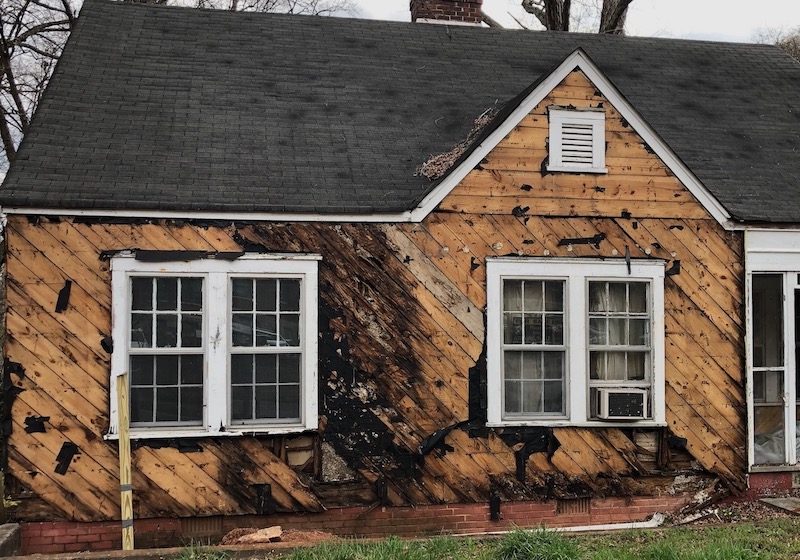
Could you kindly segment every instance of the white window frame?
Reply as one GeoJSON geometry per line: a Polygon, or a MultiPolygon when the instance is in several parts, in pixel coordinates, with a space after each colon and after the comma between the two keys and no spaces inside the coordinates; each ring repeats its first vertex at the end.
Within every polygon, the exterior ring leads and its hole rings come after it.
{"type": "Polygon", "coordinates": [[[605,112],[601,110],[581,109],[563,109],[551,107],[548,111],[549,123],[549,158],[547,167],[548,171],[572,172],[603,174],[609,172],[605,166],[605,153],[606,149],[605,136],[605,112]],[[563,161],[563,149],[562,132],[565,125],[588,125],[592,127],[592,164],[588,165],[580,163],[563,161]]]}
{"type": "Polygon", "coordinates": [[[106,438],[115,439],[118,435],[117,379],[129,369],[128,347],[130,316],[130,278],[134,276],[195,276],[204,278],[203,342],[204,360],[204,410],[202,426],[131,427],[131,438],[153,438],[237,436],[256,433],[276,434],[291,433],[317,429],[318,425],[318,267],[319,255],[299,254],[248,254],[232,260],[210,258],[186,261],[150,262],[136,260],[134,253],[125,252],[111,258],[112,284],[112,335],[114,347],[111,359],[110,394],[110,427],[106,438]],[[260,278],[301,278],[301,349],[302,355],[301,378],[301,418],[299,423],[230,424],[230,352],[231,344],[229,328],[231,317],[230,293],[231,279],[242,276],[260,278]]]}
{"type": "Polygon", "coordinates": [[[629,265],[623,260],[517,257],[486,258],[487,282],[487,425],[491,427],[516,426],[630,426],[645,427],[666,425],[665,408],[664,278],[664,260],[633,260],[629,265]],[[565,343],[567,348],[566,367],[566,419],[562,416],[545,417],[538,416],[503,418],[502,332],[502,284],[504,279],[519,280],[565,280],[565,343]],[[643,420],[608,421],[589,418],[589,373],[588,286],[590,281],[648,282],[652,313],[651,324],[651,417],[643,420]]]}

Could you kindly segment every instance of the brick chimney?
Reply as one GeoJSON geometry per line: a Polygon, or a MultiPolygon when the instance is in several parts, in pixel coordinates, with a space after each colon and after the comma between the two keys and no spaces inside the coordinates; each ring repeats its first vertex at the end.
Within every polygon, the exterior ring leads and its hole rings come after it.
{"type": "Polygon", "coordinates": [[[459,25],[482,25],[482,14],[481,5],[484,0],[410,0],[411,22],[459,25]]]}

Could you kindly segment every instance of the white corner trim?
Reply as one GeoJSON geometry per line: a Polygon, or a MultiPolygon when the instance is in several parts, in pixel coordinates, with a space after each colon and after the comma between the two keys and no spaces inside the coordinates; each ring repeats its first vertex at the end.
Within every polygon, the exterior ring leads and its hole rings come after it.
{"type": "Polygon", "coordinates": [[[472,150],[468,157],[446,175],[439,185],[430,192],[411,213],[413,222],[420,222],[438,206],[444,199],[466,176],[491,151],[562,81],[575,69],[580,69],[611,104],[627,121],[671,171],[687,188],[713,217],[726,229],[733,229],[730,215],[718,200],[713,196],[644,119],[582,50],[578,49],[571,54],[534,89],[502,123],[478,146],[472,150]]]}

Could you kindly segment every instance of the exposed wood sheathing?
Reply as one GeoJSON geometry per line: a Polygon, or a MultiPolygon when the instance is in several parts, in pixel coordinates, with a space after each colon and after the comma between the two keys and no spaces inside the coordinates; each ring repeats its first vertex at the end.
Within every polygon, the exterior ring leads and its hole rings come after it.
{"type": "Polygon", "coordinates": [[[493,494],[505,499],[643,494],[664,491],[671,479],[643,464],[633,432],[616,428],[563,428],[533,433],[483,429],[480,412],[480,379],[484,361],[485,256],[515,255],[652,257],[681,262],[680,273],[666,279],[667,430],[686,441],[686,450],[701,465],[736,490],[744,487],[745,448],[744,419],[741,236],[723,231],[580,74],[573,74],[491,153],[422,224],[232,224],[216,227],[185,223],[109,224],[10,217],[7,233],[8,301],[6,359],[23,365],[25,374],[10,377],[22,389],[13,404],[13,429],[8,441],[10,472],[64,517],[81,521],[119,518],[118,461],[115,442],[107,442],[109,356],[100,343],[111,331],[109,266],[100,253],[124,249],[214,251],[261,250],[320,253],[320,435],[345,462],[357,480],[336,485],[320,483],[291,465],[284,448],[300,438],[198,439],[202,451],[186,452],[170,447],[141,446],[132,451],[135,517],[256,513],[256,485],[269,484],[278,511],[315,511],[345,503],[413,504],[488,500],[493,494]],[[608,175],[543,174],[548,104],[598,105],[607,108],[608,175]],[[67,441],[79,448],[63,476],[54,472],[58,452],[67,441]],[[45,433],[26,433],[25,417],[49,416],[45,433]],[[68,307],[58,314],[54,306],[67,279],[72,281],[68,307]],[[563,238],[593,237],[601,233],[606,237],[597,244],[558,245],[563,238]],[[434,432],[457,424],[430,448],[419,454],[434,432]]]}

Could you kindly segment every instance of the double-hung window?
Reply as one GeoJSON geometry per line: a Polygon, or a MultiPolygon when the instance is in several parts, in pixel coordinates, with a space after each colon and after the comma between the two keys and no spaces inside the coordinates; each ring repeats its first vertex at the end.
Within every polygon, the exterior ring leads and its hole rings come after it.
{"type": "MultiPolygon", "coordinates": [[[[180,435],[233,435],[244,432],[283,433],[317,428],[317,257],[308,255],[245,255],[233,261],[213,258],[186,261],[152,262],[136,259],[135,254],[122,254],[112,259],[113,315],[112,395],[116,395],[117,375],[128,372],[131,431],[134,437],[174,437],[180,435]]],[[[116,398],[111,401],[111,434],[116,432],[118,413],[116,398]]]]}
{"type": "Polygon", "coordinates": [[[534,258],[497,258],[487,260],[487,345],[488,418],[490,425],[560,425],[626,422],[640,424],[664,424],[664,319],[663,296],[664,262],[655,260],[627,262],[621,260],[534,258]]]}

